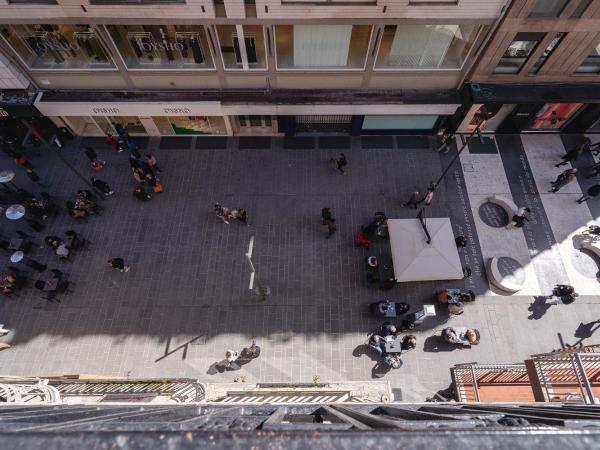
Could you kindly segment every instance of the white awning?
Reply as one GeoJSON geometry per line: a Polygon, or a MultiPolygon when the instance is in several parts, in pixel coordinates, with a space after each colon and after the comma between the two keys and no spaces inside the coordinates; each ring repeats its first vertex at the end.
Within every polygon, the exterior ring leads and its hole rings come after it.
{"type": "Polygon", "coordinates": [[[427,244],[424,230],[418,219],[391,219],[387,221],[394,268],[395,279],[399,282],[462,279],[464,276],[450,220],[449,218],[427,218],[426,225],[431,237],[431,243],[427,244]]]}

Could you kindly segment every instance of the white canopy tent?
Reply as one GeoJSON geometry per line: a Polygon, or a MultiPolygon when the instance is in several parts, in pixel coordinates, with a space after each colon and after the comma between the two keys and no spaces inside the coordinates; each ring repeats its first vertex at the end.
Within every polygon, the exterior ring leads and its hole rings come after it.
{"type": "Polygon", "coordinates": [[[426,225],[431,237],[431,243],[427,244],[424,229],[418,219],[391,219],[387,221],[394,268],[395,279],[399,282],[462,279],[464,276],[450,220],[449,218],[427,218],[426,225]]]}

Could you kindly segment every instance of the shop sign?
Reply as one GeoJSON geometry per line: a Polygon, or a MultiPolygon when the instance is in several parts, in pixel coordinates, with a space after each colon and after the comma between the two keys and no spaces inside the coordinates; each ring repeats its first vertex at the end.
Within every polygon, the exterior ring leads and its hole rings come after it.
{"type": "Polygon", "coordinates": [[[189,115],[191,112],[190,108],[180,107],[171,107],[167,108],[163,108],[163,112],[168,115],[189,115]]]}
{"type": "Polygon", "coordinates": [[[119,108],[113,107],[95,107],[91,109],[94,114],[109,115],[118,115],[120,111],[119,108]]]}

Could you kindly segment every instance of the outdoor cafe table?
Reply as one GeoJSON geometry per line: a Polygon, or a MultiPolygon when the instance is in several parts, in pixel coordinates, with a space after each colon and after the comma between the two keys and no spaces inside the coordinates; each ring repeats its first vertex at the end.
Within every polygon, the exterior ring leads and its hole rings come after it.
{"type": "Polygon", "coordinates": [[[401,336],[386,336],[385,339],[385,349],[387,353],[401,353],[401,336]]]}
{"type": "Polygon", "coordinates": [[[8,248],[11,250],[21,250],[21,248],[25,241],[25,239],[19,238],[12,238],[9,243],[9,244],[8,248]]]}

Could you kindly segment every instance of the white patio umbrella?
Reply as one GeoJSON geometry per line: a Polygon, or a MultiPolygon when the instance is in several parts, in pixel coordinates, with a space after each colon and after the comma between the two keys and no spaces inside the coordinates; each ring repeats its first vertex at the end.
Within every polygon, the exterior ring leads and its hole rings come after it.
{"type": "Polygon", "coordinates": [[[387,221],[394,268],[395,279],[400,282],[462,279],[464,276],[450,220],[449,218],[427,218],[426,225],[431,237],[431,243],[427,244],[424,230],[418,219],[391,219],[387,221]]]}

